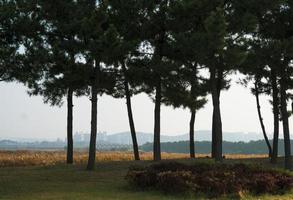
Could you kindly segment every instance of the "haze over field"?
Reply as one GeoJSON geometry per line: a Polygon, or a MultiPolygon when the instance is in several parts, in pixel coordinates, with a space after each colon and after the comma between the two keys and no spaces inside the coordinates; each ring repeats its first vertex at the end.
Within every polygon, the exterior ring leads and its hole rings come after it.
{"type": "MultiPolygon", "coordinates": [[[[61,108],[54,107],[44,104],[41,97],[29,97],[26,92],[26,88],[20,84],[10,83],[0,83],[0,91],[3,95],[0,101],[0,119],[2,123],[0,130],[0,139],[28,138],[53,140],[66,137],[66,101],[61,108]]],[[[221,102],[223,128],[224,132],[254,132],[259,134],[256,138],[261,138],[262,136],[257,114],[254,96],[250,94],[250,91],[235,83],[239,77],[234,76],[234,82],[229,90],[223,92],[221,102]]],[[[108,132],[108,134],[128,131],[129,129],[126,110],[125,99],[115,99],[108,96],[104,96],[99,99],[98,128],[99,130],[108,132]]],[[[179,135],[187,133],[190,114],[188,110],[178,109],[162,106],[162,135],[179,135]]],[[[133,97],[133,109],[137,130],[141,132],[153,133],[153,109],[154,105],[149,97],[144,95],[138,95],[133,97]]],[[[86,97],[74,98],[74,132],[78,131],[89,132],[90,124],[90,100],[86,97]]],[[[211,130],[211,119],[212,107],[210,97],[209,98],[209,103],[197,113],[195,130],[211,130]]],[[[264,121],[270,136],[273,130],[273,117],[270,105],[266,96],[262,96],[261,101],[264,121]]],[[[255,138],[250,138],[248,134],[244,140],[249,140],[255,138]]],[[[283,138],[282,133],[279,137],[283,138]]],[[[291,118],[290,124],[293,124],[291,118]]]]}

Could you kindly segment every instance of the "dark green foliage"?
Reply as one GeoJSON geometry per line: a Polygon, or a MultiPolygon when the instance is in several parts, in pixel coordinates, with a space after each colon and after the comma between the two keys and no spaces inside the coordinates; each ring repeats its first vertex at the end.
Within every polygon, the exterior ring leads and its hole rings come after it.
{"type": "Polygon", "coordinates": [[[33,0],[24,0],[16,1],[2,0],[0,3],[0,81],[17,81],[26,82],[36,78],[35,76],[31,76],[31,72],[36,70],[35,66],[31,65],[29,69],[24,66],[29,63],[26,61],[28,60],[24,61],[24,54],[23,56],[24,46],[27,42],[27,38],[32,36],[39,39],[41,38],[35,34],[39,28],[39,24],[35,22],[38,20],[37,11],[34,6],[35,4],[33,0]]]}
{"type": "Polygon", "coordinates": [[[14,77],[29,87],[29,94],[34,95],[42,95],[45,102],[54,105],[61,105],[63,96],[67,95],[67,89],[70,87],[75,90],[77,95],[83,94],[86,87],[86,80],[89,78],[86,72],[86,68],[81,62],[77,62],[77,55],[81,52],[80,43],[76,38],[81,22],[76,18],[81,18],[79,14],[82,8],[73,1],[52,1],[48,2],[44,1],[37,1],[24,0],[22,1],[2,1],[1,9],[3,9],[3,14],[10,12],[10,17],[5,17],[6,21],[11,23],[9,29],[3,28],[4,33],[11,35],[11,40],[4,37],[3,41],[9,42],[13,40],[12,46],[17,57],[10,55],[4,55],[8,59],[17,63],[5,63],[15,73],[14,77]]]}
{"type": "Polygon", "coordinates": [[[212,197],[217,197],[223,195],[239,195],[240,192],[249,192],[257,195],[259,194],[266,193],[277,194],[292,189],[293,185],[293,177],[290,175],[276,170],[266,169],[259,166],[250,166],[243,164],[236,164],[232,165],[200,163],[192,165],[187,165],[176,163],[169,163],[156,164],[143,168],[130,168],[126,178],[130,183],[140,188],[154,188],[169,193],[181,193],[185,192],[204,193],[212,197]]]}
{"type": "Polygon", "coordinates": [[[11,74],[16,63],[14,63],[15,59],[17,55],[17,50],[19,47],[19,41],[18,34],[15,33],[15,27],[14,27],[17,22],[10,20],[11,18],[9,17],[13,17],[18,15],[15,11],[15,4],[11,2],[7,1],[1,1],[0,4],[0,80],[3,81],[7,81],[12,79],[11,74]]]}

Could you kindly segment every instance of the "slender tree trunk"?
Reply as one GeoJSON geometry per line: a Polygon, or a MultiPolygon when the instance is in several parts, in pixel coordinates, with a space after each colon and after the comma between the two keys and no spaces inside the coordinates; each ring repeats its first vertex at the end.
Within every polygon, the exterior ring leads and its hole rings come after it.
{"type": "Polygon", "coordinates": [[[214,105],[215,121],[215,125],[214,132],[215,130],[214,137],[214,149],[215,147],[214,153],[215,153],[214,157],[216,161],[222,161],[222,126],[220,110],[220,106],[219,101],[215,101],[214,105]]]}
{"type": "Polygon", "coordinates": [[[269,156],[270,158],[272,154],[272,149],[268,138],[266,132],[262,117],[260,104],[259,97],[259,89],[257,84],[257,80],[254,85],[255,85],[255,94],[257,106],[258,115],[262,130],[265,141],[268,148],[269,156]]]}
{"type": "MultiPolygon", "coordinates": [[[[91,129],[90,143],[89,150],[89,155],[87,167],[88,170],[93,170],[95,166],[96,148],[97,127],[97,106],[98,96],[97,98],[98,92],[98,88],[97,73],[95,73],[95,79],[91,88],[91,129]]],[[[96,67],[95,69],[95,72],[97,71],[96,67]]]]}
{"type": "Polygon", "coordinates": [[[126,100],[128,115],[129,123],[131,134],[132,139],[133,147],[134,156],[135,160],[140,160],[139,154],[138,145],[135,128],[133,117],[131,102],[131,98],[129,88],[129,86],[126,75],[126,69],[124,64],[122,64],[123,71],[124,75],[125,78],[124,83],[125,92],[126,100]]]}
{"type": "MultiPolygon", "coordinates": [[[[67,93],[67,164],[73,164],[73,89],[70,87],[69,86],[67,93]]],[[[74,54],[70,54],[71,58],[72,65],[73,67],[75,63],[74,54]]]]}
{"type": "Polygon", "coordinates": [[[195,113],[196,115],[195,109],[192,109],[191,112],[190,127],[190,156],[191,158],[195,158],[195,151],[194,136],[194,131],[195,117],[195,113]]]}
{"type": "Polygon", "coordinates": [[[284,68],[282,65],[281,82],[281,92],[280,90],[281,98],[281,111],[283,126],[284,141],[285,153],[285,168],[291,170],[291,156],[290,137],[289,126],[288,117],[287,104],[286,100],[287,94],[286,95],[287,85],[285,76],[285,72],[286,73],[284,68]]]}
{"type": "Polygon", "coordinates": [[[159,77],[159,79],[156,88],[155,104],[154,119],[154,147],[153,145],[154,160],[157,161],[161,160],[161,156],[160,139],[160,116],[161,98],[161,81],[159,77]]]}
{"type": "Polygon", "coordinates": [[[70,87],[68,90],[67,101],[67,137],[67,164],[72,164],[73,162],[73,91],[70,87]]]}
{"type": "Polygon", "coordinates": [[[277,163],[278,153],[278,149],[279,131],[279,93],[278,89],[276,72],[273,70],[271,70],[272,91],[273,95],[273,105],[274,123],[274,129],[273,144],[273,148],[272,152],[271,161],[273,163],[277,163]]]}
{"type": "MultiPolygon", "coordinates": [[[[158,70],[155,75],[156,79],[155,88],[156,93],[155,95],[155,99],[154,120],[154,133],[153,154],[153,158],[156,162],[161,160],[161,156],[160,135],[160,121],[161,105],[162,93],[161,95],[162,86],[162,82],[160,74],[160,70],[158,70]]],[[[165,42],[166,30],[164,23],[159,23],[158,26],[159,25],[161,30],[157,35],[155,39],[156,44],[155,47],[155,55],[154,59],[158,65],[159,68],[162,61],[163,55],[163,47],[165,42]]],[[[164,3],[166,7],[169,1],[165,1],[164,3]]],[[[164,12],[165,13],[160,13],[160,15],[163,14],[166,18],[166,13],[164,12]]]]}
{"type": "Polygon", "coordinates": [[[215,116],[214,112],[213,110],[212,119],[212,141],[211,156],[213,158],[215,158],[215,128],[214,130],[215,124],[214,126],[215,118],[214,120],[215,116]]]}
{"type": "Polygon", "coordinates": [[[222,125],[220,107],[220,101],[219,86],[220,73],[218,76],[218,81],[216,77],[216,72],[215,68],[210,69],[211,77],[210,76],[211,83],[211,89],[213,105],[213,123],[212,132],[213,130],[212,137],[212,157],[217,161],[222,161],[222,125]]]}

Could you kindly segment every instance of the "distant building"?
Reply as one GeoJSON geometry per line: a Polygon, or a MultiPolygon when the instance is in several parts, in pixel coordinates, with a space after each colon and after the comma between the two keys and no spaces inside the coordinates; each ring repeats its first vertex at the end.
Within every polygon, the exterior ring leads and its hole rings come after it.
{"type": "MultiPolygon", "coordinates": [[[[89,142],[90,140],[90,134],[86,133],[78,132],[76,132],[73,137],[74,142],[89,142]]],[[[99,131],[97,134],[97,141],[107,141],[107,132],[103,131],[99,131]]]]}
{"type": "Polygon", "coordinates": [[[74,135],[73,140],[76,142],[82,142],[83,140],[82,134],[79,134],[77,131],[74,135]]]}

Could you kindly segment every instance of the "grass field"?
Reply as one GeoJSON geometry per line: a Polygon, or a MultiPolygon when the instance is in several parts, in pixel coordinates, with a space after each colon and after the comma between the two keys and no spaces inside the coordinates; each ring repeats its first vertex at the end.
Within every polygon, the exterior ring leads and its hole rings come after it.
{"type": "MultiPolygon", "coordinates": [[[[164,199],[204,199],[204,195],[191,197],[185,196],[170,196],[158,192],[150,191],[138,191],[130,187],[127,183],[124,178],[129,166],[134,164],[145,165],[152,163],[151,161],[122,161],[125,157],[118,159],[121,153],[117,152],[99,154],[96,156],[115,154],[118,161],[100,160],[97,163],[96,170],[92,172],[86,171],[84,161],[71,166],[64,165],[64,161],[60,162],[56,162],[51,165],[47,163],[46,166],[36,166],[0,167],[0,199],[5,199],[9,200],[16,199],[24,200],[29,199],[84,199],[99,199],[103,200],[114,199],[138,199],[142,200],[147,199],[155,200],[164,199]]],[[[246,162],[262,164],[272,168],[266,158],[245,158],[239,155],[239,158],[227,159],[223,162],[246,162]]],[[[293,191],[282,196],[266,196],[256,197],[244,194],[243,199],[293,199],[293,191]]],[[[180,158],[179,162],[213,162],[209,159],[203,158],[192,161],[180,158]]],[[[1,152],[0,164],[2,162],[4,155],[11,154],[13,155],[29,153],[33,154],[34,152],[18,152],[13,153],[9,152],[1,152]]],[[[176,154],[164,154],[164,158],[174,158],[176,154]]],[[[48,155],[54,154],[54,152],[36,152],[34,153],[48,155]]],[[[55,155],[57,158],[65,153],[59,152],[59,156],[55,155]]],[[[32,165],[32,163],[27,163],[27,165],[32,165]]],[[[282,165],[280,160],[279,167],[282,165]]],[[[144,156],[152,156],[148,154],[144,156]]],[[[180,155],[185,157],[188,155],[180,155]]]]}
{"type": "MultiPolygon", "coordinates": [[[[66,157],[66,152],[62,151],[0,151],[0,167],[31,166],[49,166],[61,164],[65,163],[66,157]]],[[[97,152],[96,158],[97,162],[102,161],[133,161],[133,152],[97,152]]],[[[264,158],[268,156],[261,154],[254,155],[232,154],[228,154],[224,156],[228,159],[237,159],[260,158],[264,158]]],[[[87,152],[83,151],[74,152],[74,163],[79,164],[86,164],[88,156],[87,152]]],[[[162,153],[162,159],[184,159],[189,157],[189,154],[171,153],[162,153]]],[[[140,156],[141,160],[152,160],[153,156],[152,153],[142,152],[141,151],[140,156]]],[[[196,154],[197,158],[205,158],[211,156],[208,154],[196,154]]]]}

